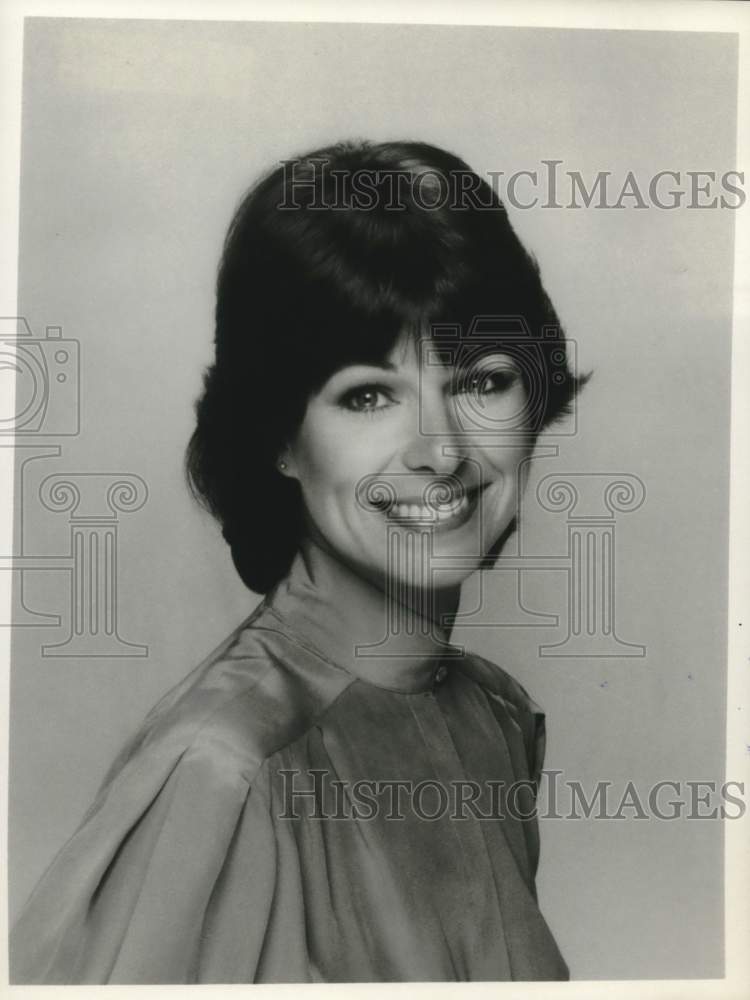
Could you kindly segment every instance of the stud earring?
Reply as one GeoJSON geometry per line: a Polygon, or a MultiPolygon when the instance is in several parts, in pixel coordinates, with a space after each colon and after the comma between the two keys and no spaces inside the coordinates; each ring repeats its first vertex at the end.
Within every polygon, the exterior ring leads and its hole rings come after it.
{"type": "Polygon", "coordinates": [[[287,469],[287,463],[282,460],[278,461],[278,466],[279,470],[284,471],[287,469]]]}

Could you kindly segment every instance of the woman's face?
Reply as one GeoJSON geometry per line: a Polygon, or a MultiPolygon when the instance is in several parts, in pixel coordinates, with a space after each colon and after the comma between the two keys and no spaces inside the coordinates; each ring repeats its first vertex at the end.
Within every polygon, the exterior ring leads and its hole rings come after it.
{"type": "Polygon", "coordinates": [[[388,577],[428,589],[454,587],[471,574],[514,517],[534,440],[521,426],[527,396],[518,370],[508,355],[484,353],[461,368],[446,363],[433,342],[403,336],[382,366],[354,365],[338,370],[310,400],[298,432],[280,457],[286,462],[285,474],[299,481],[306,510],[307,529],[312,537],[360,573],[382,585],[388,577]]]}

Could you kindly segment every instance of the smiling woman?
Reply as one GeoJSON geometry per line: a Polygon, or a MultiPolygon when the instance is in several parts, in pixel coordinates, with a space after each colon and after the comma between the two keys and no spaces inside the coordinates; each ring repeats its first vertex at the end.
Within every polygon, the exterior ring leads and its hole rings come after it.
{"type": "Polygon", "coordinates": [[[533,261],[521,246],[496,195],[457,157],[424,143],[344,143],[286,162],[248,191],[228,229],[217,286],[215,362],[207,373],[186,463],[193,492],[218,519],[242,580],[265,600],[212,654],[159,702],[110,768],[94,804],[35,889],[11,937],[11,980],[16,983],[138,983],[565,979],[569,972],[537,904],[535,880],[540,845],[532,806],[544,755],[544,715],[527,692],[503,669],[449,642],[463,580],[496,556],[513,528],[537,434],[564,413],[584,380],[568,370],[564,338],[533,261]],[[467,203],[429,197],[431,188],[470,193],[467,203]],[[369,191],[367,205],[347,200],[346,191],[369,191]]]}
{"type": "Polygon", "coordinates": [[[492,346],[468,372],[450,364],[426,364],[439,349],[432,338],[418,342],[409,333],[400,338],[381,367],[348,366],[335,373],[309,400],[302,423],[283,452],[281,473],[299,483],[305,522],[303,538],[341,558],[382,590],[404,575],[418,586],[419,613],[433,618],[429,604],[437,589],[428,583],[440,565],[440,613],[447,614],[446,599],[449,583],[459,585],[507,528],[516,512],[519,480],[533,444],[532,436],[519,426],[509,433],[510,420],[524,410],[526,397],[520,374],[509,358],[492,346]],[[429,544],[421,547],[421,560],[413,552],[409,561],[387,559],[387,527],[399,524],[405,529],[429,527],[429,544]],[[489,439],[477,420],[477,433],[459,429],[460,406],[475,408],[485,419],[506,424],[502,448],[497,447],[498,432],[489,439]],[[379,486],[385,494],[368,503],[367,495],[379,486]],[[475,555],[474,566],[466,562],[471,553],[475,555]]]}

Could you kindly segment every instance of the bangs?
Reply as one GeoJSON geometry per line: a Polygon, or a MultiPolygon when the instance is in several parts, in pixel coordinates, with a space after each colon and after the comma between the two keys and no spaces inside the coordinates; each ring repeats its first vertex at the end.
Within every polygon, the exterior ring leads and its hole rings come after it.
{"type": "Polygon", "coordinates": [[[282,219],[286,275],[295,296],[279,294],[271,325],[279,339],[300,358],[305,379],[299,390],[314,394],[335,371],[352,364],[381,364],[404,335],[416,341],[439,335],[445,345],[457,349],[468,337],[477,350],[496,350],[499,341],[512,351],[512,343],[542,317],[530,314],[538,311],[539,291],[527,274],[535,268],[528,258],[519,256],[518,244],[506,220],[479,214],[416,210],[409,212],[304,212],[282,219]],[[525,320],[508,321],[508,316],[525,320]]]}
{"type": "Polygon", "coordinates": [[[518,285],[511,290],[501,281],[482,282],[477,276],[458,273],[451,279],[439,271],[420,289],[422,300],[413,294],[407,297],[395,291],[395,283],[367,286],[362,282],[342,296],[340,288],[317,286],[313,301],[307,300],[304,307],[305,329],[294,332],[293,342],[303,361],[304,382],[299,384],[300,391],[309,395],[315,394],[334,373],[350,365],[383,365],[403,338],[417,345],[428,340],[434,345],[436,363],[457,366],[498,352],[515,360],[523,373],[536,382],[543,364],[535,357],[545,344],[549,344],[556,328],[544,325],[551,317],[537,316],[543,331],[535,337],[529,322],[529,303],[521,300],[518,285]]]}

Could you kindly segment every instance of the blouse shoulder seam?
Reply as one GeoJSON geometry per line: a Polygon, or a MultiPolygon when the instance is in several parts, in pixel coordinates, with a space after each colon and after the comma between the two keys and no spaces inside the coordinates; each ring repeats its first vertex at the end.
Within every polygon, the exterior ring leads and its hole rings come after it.
{"type": "MultiPolygon", "coordinates": [[[[296,741],[314,728],[339,699],[351,686],[354,681],[343,668],[337,668],[347,676],[349,682],[329,701],[317,712],[303,723],[299,730],[290,738],[273,747],[263,754],[259,754],[252,774],[248,774],[247,769],[243,767],[239,772],[244,781],[249,785],[254,781],[263,765],[268,759],[296,741]]],[[[181,756],[185,755],[192,749],[198,749],[197,744],[202,734],[214,718],[224,710],[232,701],[245,698],[275,669],[271,653],[265,670],[241,689],[225,697],[201,722],[184,747],[181,756]]],[[[285,634],[281,632],[275,634],[285,634]]]]}
{"type": "MultiPolygon", "coordinates": [[[[511,691],[498,690],[493,684],[482,679],[476,679],[478,684],[483,688],[506,699],[508,695],[521,694],[523,706],[536,714],[544,714],[540,706],[516,677],[505,668],[491,660],[471,650],[467,650],[467,656],[478,662],[481,666],[497,672],[498,677],[511,685],[511,691]]],[[[468,676],[470,669],[464,669],[459,665],[461,672],[468,676]]]]}

